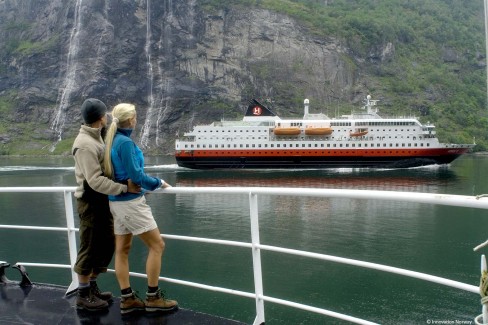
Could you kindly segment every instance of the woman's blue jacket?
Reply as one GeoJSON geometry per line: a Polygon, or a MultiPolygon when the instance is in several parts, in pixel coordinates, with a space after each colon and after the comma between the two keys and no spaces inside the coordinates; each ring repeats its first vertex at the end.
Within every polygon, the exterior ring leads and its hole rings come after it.
{"type": "Polygon", "coordinates": [[[141,186],[143,190],[139,194],[127,192],[119,195],[109,195],[109,201],[126,201],[134,199],[143,195],[148,190],[152,191],[160,187],[162,183],[161,179],[147,175],[144,171],[144,158],[143,153],[130,137],[133,129],[126,129],[118,128],[114,138],[111,153],[111,158],[113,170],[114,180],[121,183],[126,183],[129,178],[132,182],[141,186]]]}

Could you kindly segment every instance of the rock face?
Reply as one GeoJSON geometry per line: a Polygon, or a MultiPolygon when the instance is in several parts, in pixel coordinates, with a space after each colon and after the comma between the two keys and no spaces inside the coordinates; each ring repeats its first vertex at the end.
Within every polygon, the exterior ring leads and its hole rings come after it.
{"type": "MultiPolygon", "coordinates": [[[[34,125],[31,140],[48,142],[51,152],[62,141],[72,139],[77,133],[81,120],[79,108],[85,97],[101,98],[110,107],[121,102],[134,102],[138,111],[138,125],[135,134],[137,141],[146,152],[172,154],[174,137],[188,130],[191,125],[227,118],[240,118],[249,98],[272,98],[274,110],[281,115],[302,114],[302,102],[306,97],[311,99],[312,108],[330,103],[332,97],[353,100],[362,89],[355,62],[334,38],[317,38],[287,16],[264,10],[233,7],[217,12],[205,12],[196,0],[175,1],[171,0],[0,0],[0,42],[7,45],[0,51],[0,110],[5,116],[5,121],[0,126],[1,142],[7,146],[16,135],[16,123],[34,125]]],[[[381,60],[392,55],[394,48],[390,43],[371,55],[381,60]]]]}

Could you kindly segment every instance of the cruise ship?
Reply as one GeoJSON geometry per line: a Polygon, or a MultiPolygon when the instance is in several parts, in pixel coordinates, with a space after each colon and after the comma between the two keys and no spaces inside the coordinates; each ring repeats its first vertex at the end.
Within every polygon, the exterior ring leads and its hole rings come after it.
{"type": "Polygon", "coordinates": [[[192,131],[186,133],[175,141],[175,158],[179,166],[194,169],[238,168],[272,169],[291,168],[406,168],[437,164],[448,164],[471,149],[476,144],[454,144],[440,143],[436,135],[435,126],[429,123],[423,124],[416,118],[382,118],[378,113],[377,102],[368,95],[361,112],[330,119],[325,114],[309,114],[309,99],[304,100],[304,119],[282,119],[270,109],[255,99],[251,100],[243,120],[229,121],[224,120],[207,125],[195,126],[192,131]]]}

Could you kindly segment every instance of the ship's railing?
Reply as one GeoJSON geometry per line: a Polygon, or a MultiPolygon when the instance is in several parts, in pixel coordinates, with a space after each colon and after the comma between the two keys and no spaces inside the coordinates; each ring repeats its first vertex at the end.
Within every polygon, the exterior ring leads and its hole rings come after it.
{"type": "MultiPolygon", "coordinates": [[[[258,196],[263,195],[298,196],[329,198],[370,199],[401,201],[474,208],[488,209],[488,198],[478,198],[471,196],[406,192],[362,190],[301,188],[298,192],[296,188],[222,187],[174,187],[166,189],[154,191],[160,194],[187,194],[244,195],[248,197],[249,201],[251,232],[251,243],[215,239],[163,234],[163,238],[248,248],[252,250],[254,281],[254,292],[245,292],[232,289],[213,286],[177,279],[161,277],[160,280],[186,286],[250,298],[255,300],[256,308],[256,316],[253,324],[264,324],[265,320],[264,309],[264,302],[269,302],[304,310],[360,324],[374,324],[373,322],[321,308],[306,305],[265,295],[263,288],[261,262],[261,251],[270,251],[345,264],[387,272],[432,282],[477,294],[480,289],[476,286],[432,275],[384,265],[340,257],[260,244],[259,227],[258,196]]],[[[19,192],[28,193],[47,192],[62,193],[64,197],[66,218],[66,227],[40,227],[16,225],[0,225],[0,229],[41,230],[46,231],[60,231],[67,232],[69,249],[70,264],[53,264],[22,262],[16,263],[25,266],[64,268],[71,269],[72,281],[67,292],[73,291],[78,286],[77,277],[72,268],[76,260],[76,242],[77,238],[74,220],[72,196],[75,187],[0,187],[0,192],[19,192]]],[[[131,276],[138,277],[147,277],[143,273],[130,272],[131,276]]],[[[488,313],[483,306],[483,315],[488,322],[488,313]]],[[[482,255],[482,267],[487,265],[482,255]]]]}

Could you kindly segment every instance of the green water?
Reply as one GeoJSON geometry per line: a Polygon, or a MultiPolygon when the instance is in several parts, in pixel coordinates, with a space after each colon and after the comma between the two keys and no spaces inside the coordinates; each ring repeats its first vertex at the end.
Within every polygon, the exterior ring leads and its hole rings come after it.
{"type": "MultiPolygon", "coordinates": [[[[488,222],[485,211],[442,206],[385,201],[307,198],[303,197],[259,196],[261,243],[384,264],[440,276],[478,286],[480,253],[471,249],[488,238],[488,222]]],[[[264,295],[310,305],[384,324],[425,324],[429,321],[469,321],[480,313],[479,295],[416,280],[365,269],[262,251],[264,295]]],[[[300,187],[404,191],[474,195],[488,193],[488,157],[467,155],[444,167],[430,167],[402,170],[356,170],[344,169],[324,170],[256,171],[248,170],[226,171],[197,171],[178,168],[171,157],[151,157],[146,160],[148,173],[161,177],[175,186],[251,186],[300,187]]],[[[244,196],[151,194],[148,199],[162,233],[250,242],[250,232],[248,198],[244,196]]],[[[248,249],[178,241],[167,239],[162,276],[250,292],[254,292],[251,254],[248,249]]],[[[0,186],[71,186],[75,184],[71,158],[4,158],[0,159],[0,186]]],[[[30,262],[69,263],[65,233],[0,230],[0,259],[12,263],[19,261],[30,262]]],[[[0,224],[65,226],[64,202],[61,194],[37,194],[0,193],[0,224]]],[[[162,283],[167,295],[178,300],[182,307],[252,323],[255,316],[254,300],[179,285],[162,283]]],[[[345,324],[347,322],[265,302],[266,324],[345,324]]],[[[71,278],[68,271],[29,267],[29,273],[33,281],[68,285],[71,278]]],[[[146,250],[136,239],[131,254],[131,271],[144,273],[146,250]]],[[[113,273],[101,277],[101,286],[118,294],[118,287],[113,273]]],[[[145,290],[145,280],[136,278],[131,285],[141,292],[145,290]]],[[[15,279],[16,274],[9,270],[8,275],[15,279]]]]}

